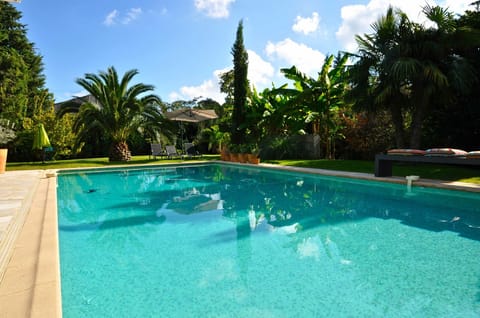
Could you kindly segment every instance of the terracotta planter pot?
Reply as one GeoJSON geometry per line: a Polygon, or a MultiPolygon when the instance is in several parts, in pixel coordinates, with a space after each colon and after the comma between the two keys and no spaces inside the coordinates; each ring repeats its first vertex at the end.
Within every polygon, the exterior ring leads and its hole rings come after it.
{"type": "Polygon", "coordinates": [[[247,155],[248,163],[254,164],[258,164],[260,163],[260,159],[257,155],[251,154],[249,154],[247,155]]]}
{"type": "Polygon", "coordinates": [[[248,158],[246,153],[241,153],[239,154],[238,155],[240,164],[241,163],[246,163],[248,162],[248,158]]]}
{"type": "Polygon", "coordinates": [[[230,153],[230,161],[233,162],[239,162],[238,154],[236,153],[230,153]]]}
{"type": "Polygon", "coordinates": [[[221,160],[224,161],[230,161],[231,158],[230,153],[226,152],[222,152],[221,156],[221,160]]]}
{"type": "Polygon", "coordinates": [[[0,149],[0,174],[5,172],[6,168],[6,164],[7,158],[8,149],[4,148],[6,149],[1,148],[3,149],[0,149]]]}

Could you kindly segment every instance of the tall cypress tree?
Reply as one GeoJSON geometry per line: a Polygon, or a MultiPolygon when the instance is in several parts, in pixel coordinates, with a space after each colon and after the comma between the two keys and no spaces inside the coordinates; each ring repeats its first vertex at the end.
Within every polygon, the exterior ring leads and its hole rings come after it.
{"type": "Polygon", "coordinates": [[[43,68],[42,57],[35,52],[34,44],[28,41],[26,27],[18,21],[22,18],[21,13],[10,4],[0,0],[0,117],[6,118],[12,121],[19,122],[25,117],[30,116],[33,111],[31,106],[36,96],[45,96],[45,78],[43,74],[43,68]]]}
{"type": "Polygon", "coordinates": [[[248,87],[248,54],[244,46],[243,39],[243,21],[241,20],[238,25],[235,42],[232,49],[234,68],[234,77],[233,81],[234,91],[234,104],[232,116],[232,125],[231,140],[232,144],[239,145],[244,143],[246,128],[244,126],[246,114],[246,106],[248,87]]]}

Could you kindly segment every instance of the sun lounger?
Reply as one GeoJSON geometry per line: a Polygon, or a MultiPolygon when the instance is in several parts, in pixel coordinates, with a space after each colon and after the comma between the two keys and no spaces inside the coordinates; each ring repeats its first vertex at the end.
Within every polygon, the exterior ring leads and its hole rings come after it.
{"type": "Polygon", "coordinates": [[[150,143],[151,149],[151,156],[153,156],[153,159],[156,159],[157,155],[158,157],[162,157],[167,156],[167,154],[165,150],[164,151],[160,143],[152,143],[151,145],[150,143]]]}
{"type": "Polygon", "coordinates": [[[166,154],[168,158],[168,159],[179,158],[183,158],[183,155],[179,154],[176,149],[175,146],[171,145],[167,145],[165,148],[166,150],[166,154]]]}
{"type": "Polygon", "coordinates": [[[199,153],[193,143],[186,143],[184,144],[185,154],[190,158],[201,157],[200,151],[199,153]]]}

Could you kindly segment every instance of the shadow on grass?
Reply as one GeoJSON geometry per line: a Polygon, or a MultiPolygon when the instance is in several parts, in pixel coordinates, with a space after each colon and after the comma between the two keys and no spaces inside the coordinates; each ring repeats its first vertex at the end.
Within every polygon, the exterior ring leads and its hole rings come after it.
{"type": "MultiPolygon", "coordinates": [[[[132,165],[174,163],[196,161],[192,159],[177,159],[173,160],[165,159],[154,159],[144,155],[145,156],[134,156],[129,162],[119,161],[114,161],[110,162],[107,157],[96,158],[74,159],[67,160],[47,161],[45,163],[39,162],[7,162],[7,171],[22,170],[37,170],[52,169],[75,168],[98,167],[118,166],[125,165],[125,166],[132,165]]],[[[219,155],[205,155],[197,160],[209,161],[218,159],[219,155]]]]}

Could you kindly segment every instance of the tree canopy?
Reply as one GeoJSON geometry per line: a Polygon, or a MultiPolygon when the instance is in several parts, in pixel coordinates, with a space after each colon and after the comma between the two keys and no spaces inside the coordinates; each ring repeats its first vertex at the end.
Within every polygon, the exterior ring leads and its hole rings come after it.
{"type": "MultiPolygon", "coordinates": [[[[26,27],[18,21],[21,19],[21,13],[10,4],[0,0],[0,117],[2,117],[20,124],[25,117],[31,116],[33,111],[32,106],[34,97],[45,94],[45,78],[43,74],[43,68],[42,57],[34,51],[34,44],[28,41],[26,27]]],[[[49,100],[44,101],[48,104],[49,100]]],[[[49,99],[52,100],[51,95],[49,99]]]]}
{"type": "Polygon", "coordinates": [[[426,5],[423,9],[423,13],[431,21],[433,26],[428,26],[411,21],[405,13],[390,7],[385,15],[372,25],[373,33],[356,37],[359,47],[356,61],[351,70],[352,88],[350,96],[357,109],[381,110],[386,109],[390,112],[392,121],[395,128],[396,147],[420,148],[424,122],[432,109],[453,103],[457,93],[466,94],[477,80],[470,62],[461,52],[462,48],[480,44],[477,32],[471,29],[458,27],[454,15],[444,8],[426,5]]]}

